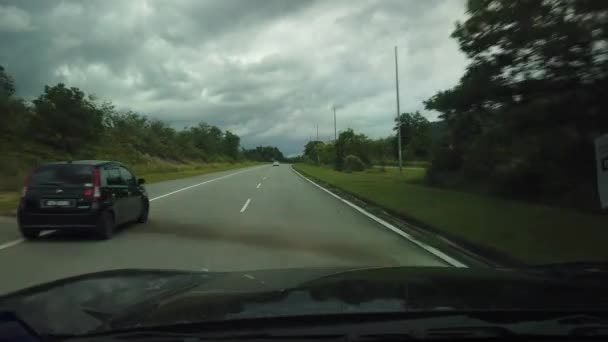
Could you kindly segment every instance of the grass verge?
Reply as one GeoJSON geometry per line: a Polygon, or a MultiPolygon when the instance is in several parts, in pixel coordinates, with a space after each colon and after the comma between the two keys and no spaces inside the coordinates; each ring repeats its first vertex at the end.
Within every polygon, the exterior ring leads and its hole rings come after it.
{"type": "Polygon", "coordinates": [[[178,164],[166,169],[152,168],[136,165],[132,168],[139,178],[145,178],[147,183],[154,183],[163,181],[190,177],[209,173],[247,167],[262,164],[257,162],[238,162],[236,163],[205,163],[183,164],[178,164]]]}
{"type": "MultiPolygon", "coordinates": [[[[252,162],[220,163],[195,163],[181,164],[157,161],[158,162],[144,164],[132,165],[133,170],[138,178],[145,178],[147,183],[154,183],[163,181],[190,177],[210,173],[258,165],[262,163],[252,162]]],[[[19,192],[13,191],[0,191],[0,215],[14,215],[14,212],[18,205],[20,196],[19,192]]]]}
{"type": "Polygon", "coordinates": [[[326,168],[302,164],[297,164],[293,168],[307,175],[318,179],[373,203],[431,226],[438,230],[461,238],[472,243],[493,249],[529,264],[536,264],[583,261],[608,261],[608,249],[605,244],[608,239],[608,216],[588,214],[562,208],[544,206],[425,186],[422,181],[426,170],[422,168],[406,168],[403,175],[399,175],[398,170],[392,168],[368,170],[364,172],[350,173],[339,172],[326,168]]]}

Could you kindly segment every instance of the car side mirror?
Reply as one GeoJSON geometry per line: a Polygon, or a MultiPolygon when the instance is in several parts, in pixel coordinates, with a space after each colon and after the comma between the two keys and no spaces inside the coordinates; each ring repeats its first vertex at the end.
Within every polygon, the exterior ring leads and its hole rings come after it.
{"type": "Polygon", "coordinates": [[[138,180],[138,184],[142,185],[140,184],[145,184],[145,179],[143,178],[139,178],[138,180]]]}

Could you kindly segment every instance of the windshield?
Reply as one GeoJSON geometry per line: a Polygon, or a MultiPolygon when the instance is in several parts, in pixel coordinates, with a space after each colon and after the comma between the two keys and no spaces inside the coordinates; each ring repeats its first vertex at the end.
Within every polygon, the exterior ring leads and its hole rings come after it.
{"type": "Polygon", "coordinates": [[[561,304],[579,301],[586,310],[607,302],[587,280],[605,283],[608,261],[608,0],[391,0],[381,1],[261,0],[151,1],[1,0],[0,13],[0,296],[13,294],[21,299],[21,315],[34,292],[16,292],[36,286],[35,305],[50,306],[48,292],[58,293],[70,310],[84,310],[106,329],[117,328],[119,312],[107,309],[113,305],[132,314],[134,325],[246,317],[243,307],[270,316],[353,311],[385,312],[470,308],[494,310],[547,309],[552,298],[568,297],[561,304]],[[166,288],[162,278],[128,293],[142,292],[128,303],[100,289],[77,297],[42,286],[50,282],[115,270],[185,272],[189,275],[214,274],[213,281],[166,288]],[[335,289],[333,274],[349,274],[358,280],[344,282],[339,292],[358,296],[363,283],[370,302],[325,302],[323,289],[305,295],[295,290],[314,280],[335,289]],[[234,311],[196,315],[196,306],[214,306],[213,298],[234,311]],[[264,305],[237,302],[243,293],[270,294],[264,305]],[[470,289],[496,283],[505,301],[496,302],[486,293],[470,289]],[[361,273],[365,270],[395,268],[415,273],[361,273]],[[387,288],[406,299],[375,296],[387,288]],[[148,297],[149,288],[164,289],[148,297]]]}

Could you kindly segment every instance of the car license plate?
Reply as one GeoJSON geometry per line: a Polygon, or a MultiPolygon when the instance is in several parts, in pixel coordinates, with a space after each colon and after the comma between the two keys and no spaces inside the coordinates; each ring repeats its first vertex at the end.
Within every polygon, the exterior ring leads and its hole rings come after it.
{"type": "Polygon", "coordinates": [[[47,207],[67,207],[72,206],[72,201],[68,200],[45,200],[44,202],[44,206],[47,207]]]}

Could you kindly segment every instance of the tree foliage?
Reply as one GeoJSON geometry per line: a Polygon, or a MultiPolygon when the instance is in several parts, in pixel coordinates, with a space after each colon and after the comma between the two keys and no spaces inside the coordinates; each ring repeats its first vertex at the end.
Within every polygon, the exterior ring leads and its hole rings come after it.
{"type": "Polygon", "coordinates": [[[432,140],[431,123],[417,111],[412,113],[404,113],[399,116],[399,119],[395,119],[395,125],[394,130],[398,132],[400,126],[402,147],[407,158],[408,159],[425,159],[429,156],[432,140]]]}
{"type": "Polygon", "coordinates": [[[365,163],[358,157],[354,155],[347,155],[344,160],[344,169],[346,172],[363,171],[366,167],[365,163]]]}
{"type": "Polygon", "coordinates": [[[31,123],[31,132],[39,141],[57,148],[64,148],[68,152],[73,153],[82,145],[98,141],[102,133],[103,114],[85,93],[76,87],[67,88],[64,84],[60,83],[55,86],[45,86],[44,93],[34,100],[35,110],[31,123]]]}
{"type": "Polygon", "coordinates": [[[357,134],[352,129],[348,129],[340,133],[335,144],[336,157],[335,162],[335,167],[338,171],[344,169],[344,164],[346,156],[351,155],[358,157],[364,164],[369,165],[371,164],[369,139],[363,134],[357,134]]]}
{"type": "Polygon", "coordinates": [[[312,162],[317,163],[321,163],[321,155],[323,151],[325,144],[321,141],[310,141],[305,145],[304,150],[304,155],[308,157],[312,162]]]}
{"type": "Polygon", "coordinates": [[[240,140],[239,136],[229,131],[225,131],[223,138],[223,147],[222,152],[227,156],[234,159],[237,159],[239,155],[240,140]]]}
{"type": "Polygon", "coordinates": [[[0,98],[4,98],[13,96],[15,93],[15,85],[14,80],[10,75],[6,73],[4,67],[0,66],[0,98]]]}
{"type": "Polygon", "coordinates": [[[284,161],[285,158],[282,152],[277,148],[273,146],[259,146],[248,150],[244,148],[243,153],[246,159],[263,162],[280,161],[284,161]]]}
{"type": "Polygon", "coordinates": [[[438,110],[447,124],[447,134],[434,158],[432,171],[436,173],[446,170],[460,170],[467,178],[484,180],[492,185],[496,191],[509,195],[534,199],[547,196],[569,198],[581,203],[581,194],[586,205],[592,200],[594,171],[592,141],[598,134],[608,131],[608,101],[603,94],[608,86],[608,2],[591,0],[512,1],[508,0],[469,0],[467,6],[470,17],[463,23],[458,23],[452,35],[458,42],[461,49],[471,60],[459,83],[453,88],[439,92],[425,102],[427,109],[438,110]]]}
{"type": "Polygon", "coordinates": [[[0,66],[0,146],[2,151],[7,151],[10,147],[21,148],[29,144],[36,144],[35,151],[43,146],[63,156],[94,158],[110,158],[132,163],[142,161],[145,156],[178,161],[229,161],[244,158],[244,154],[256,160],[274,159],[282,160],[284,155],[275,147],[262,147],[255,149],[253,153],[242,153],[240,146],[240,137],[229,131],[224,132],[218,127],[202,122],[194,126],[177,130],[164,121],[148,117],[132,111],[119,111],[109,102],[98,103],[94,97],[75,87],[68,87],[61,83],[54,86],[45,86],[43,93],[30,104],[15,95],[15,87],[13,79],[0,66]]]}
{"type": "Polygon", "coordinates": [[[14,96],[15,92],[15,86],[13,78],[8,74],[6,73],[4,68],[0,65],[0,136],[10,139],[16,138],[15,132],[23,132],[25,126],[29,120],[31,115],[30,109],[23,100],[14,96]]]}

